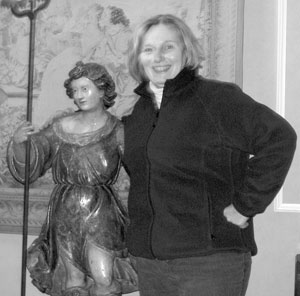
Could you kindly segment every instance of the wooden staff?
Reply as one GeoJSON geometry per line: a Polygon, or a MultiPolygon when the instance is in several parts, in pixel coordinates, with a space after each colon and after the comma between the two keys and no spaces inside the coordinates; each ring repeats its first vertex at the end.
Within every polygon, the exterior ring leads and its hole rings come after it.
{"type": "MultiPolygon", "coordinates": [[[[35,38],[36,17],[38,12],[39,11],[47,7],[50,1],[51,0],[6,0],[2,0],[1,6],[5,7],[10,8],[12,12],[16,17],[20,17],[27,16],[30,21],[29,55],[28,76],[27,108],[26,115],[26,120],[32,123],[32,112],[33,90],[34,64],[35,38]]],[[[22,266],[21,289],[21,296],[25,296],[26,292],[26,274],[27,252],[28,224],[29,191],[30,171],[30,153],[31,143],[29,138],[26,144],[25,174],[24,194],[23,207],[23,229],[22,252],[22,266]]]]}

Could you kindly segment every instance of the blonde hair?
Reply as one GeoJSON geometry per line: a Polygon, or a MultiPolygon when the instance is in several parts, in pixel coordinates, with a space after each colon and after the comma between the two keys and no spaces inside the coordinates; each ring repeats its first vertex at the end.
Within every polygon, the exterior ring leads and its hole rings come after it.
{"type": "Polygon", "coordinates": [[[173,15],[169,14],[160,14],[149,19],[142,23],[136,30],[131,41],[128,60],[128,64],[129,72],[134,79],[138,82],[148,80],[143,68],[139,61],[139,56],[144,36],[152,26],[163,24],[171,27],[178,33],[181,40],[183,44],[183,53],[186,58],[185,67],[192,69],[197,69],[201,68],[201,64],[204,58],[203,50],[197,39],[191,30],[185,22],[179,18],[173,15]]]}

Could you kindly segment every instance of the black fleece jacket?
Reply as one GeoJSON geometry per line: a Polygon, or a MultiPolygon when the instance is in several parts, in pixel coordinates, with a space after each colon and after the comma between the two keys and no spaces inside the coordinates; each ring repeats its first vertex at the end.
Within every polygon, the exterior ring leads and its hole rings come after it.
{"type": "Polygon", "coordinates": [[[209,80],[197,75],[192,70],[184,69],[173,79],[165,83],[161,106],[159,111],[145,81],[134,91],[140,96],[131,115],[123,119],[125,126],[125,141],[124,164],[129,174],[131,183],[128,201],[130,220],[127,239],[129,250],[134,256],[163,259],[197,256],[232,250],[243,252],[251,251],[252,255],[256,255],[257,249],[254,238],[253,225],[253,216],[263,212],[272,201],[280,189],[288,172],[294,154],[296,143],[296,134],[288,122],[269,108],[253,100],[234,84],[209,80]],[[250,218],[248,228],[241,229],[225,219],[223,209],[232,203],[240,213],[250,218]]]}

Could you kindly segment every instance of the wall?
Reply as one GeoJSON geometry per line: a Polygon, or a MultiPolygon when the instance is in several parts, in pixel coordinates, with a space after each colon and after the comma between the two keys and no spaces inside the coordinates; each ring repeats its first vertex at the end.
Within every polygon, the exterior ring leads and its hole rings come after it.
{"type": "MultiPolygon", "coordinates": [[[[256,238],[259,250],[258,255],[253,258],[253,268],[247,296],[290,296],[294,295],[294,281],[295,259],[296,253],[300,253],[300,235],[299,231],[300,221],[300,213],[284,212],[275,212],[272,204],[263,215],[258,215],[255,219],[255,224],[256,238]]],[[[244,76],[243,85],[244,91],[256,99],[276,110],[276,71],[277,53],[276,48],[277,44],[277,1],[271,0],[259,1],[261,0],[252,0],[245,3],[244,65],[244,76]]],[[[292,191],[290,184],[294,187],[298,185],[297,175],[289,174],[287,181],[287,185],[284,189],[283,195],[285,199],[299,200],[299,196],[290,196],[292,191]]],[[[296,100],[297,94],[293,96],[286,96],[289,104],[296,100]]],[[[300,122],[290,116],[293,126],[300,127],[300,122]]],[[[288,1],[294,12],[297,5],[293,6],[291,2],[288,1]]],[[[294,76],[299,86],[299,76],[294,76]]],[[[293,56],[295,62],[300,59],[295,56],[293,56]]],[[[300,129],[296,130],[300,135],[300,129]]],[[[295,114],[296,108],[293,113],[295,114]]]]}

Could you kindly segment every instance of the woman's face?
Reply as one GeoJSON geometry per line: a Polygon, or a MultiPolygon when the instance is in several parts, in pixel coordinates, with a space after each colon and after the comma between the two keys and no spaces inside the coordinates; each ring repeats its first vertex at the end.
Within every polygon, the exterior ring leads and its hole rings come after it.
{"type": "Polygon", "coordinates": [[[73,80],[71,83],[71,85],[73,96],[74,101],[77,106],[80,110],[91,110],[104,107],[103,106],[103,102],[101,98],[103,97],[104,93],[103,91],[98,89],[94,83],[89,79],[85,77],[81,77],[81,78],[73,80]]]}
{"type": "Polygon", "coordinates": [[[144,36],[141,46],[141,51],[139,55],[139,61],[148,79],[157,87],[163,87],[167,79],[172,79],[181,71],[185,64],[183,50],[183,44],[177,32],[170,26],[159,24],[150,28],[144,36]]]}

